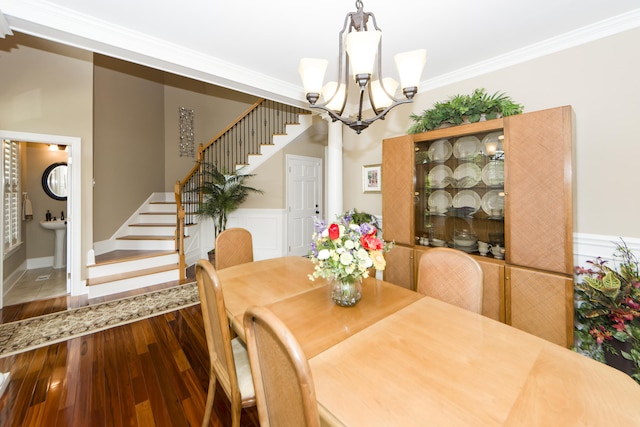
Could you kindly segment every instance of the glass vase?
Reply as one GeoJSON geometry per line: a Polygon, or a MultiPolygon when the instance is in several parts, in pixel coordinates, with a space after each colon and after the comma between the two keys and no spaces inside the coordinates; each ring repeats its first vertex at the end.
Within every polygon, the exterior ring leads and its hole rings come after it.
{"type": "Polygon", "coordinates": [[[360,300],[362,296],[362,277],[347,281],[342,281],[335,279],[332,282],[330,286],[330,297],[338,306],[349,307],[356,305],[360,300]]]}

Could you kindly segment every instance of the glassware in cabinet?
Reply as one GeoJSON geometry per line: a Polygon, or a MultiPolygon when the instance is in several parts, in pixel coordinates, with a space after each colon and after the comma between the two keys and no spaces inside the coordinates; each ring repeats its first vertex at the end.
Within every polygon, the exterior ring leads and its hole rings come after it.
{"type": "MultiPolygon", "coordinates": [[[[493,247],[504,246],[504,151],[502,145],[502,131],[492,131],[416,142],[414,146],[415,154],[415,218],[416,244],[434,246],[448,246],[470,253],[479,253],[478,242],[485,242],[493,247]]],[[[481,255],[494,256],[491,251],[485,252],[483,244],[481,255]]],[[[501,250],[495,250],[495,257],[501,257],[501,250]]]]}

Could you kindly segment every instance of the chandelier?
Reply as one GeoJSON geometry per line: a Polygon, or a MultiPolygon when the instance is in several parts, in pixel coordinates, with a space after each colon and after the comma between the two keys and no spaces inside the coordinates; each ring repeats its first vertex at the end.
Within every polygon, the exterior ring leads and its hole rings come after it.
{"type": "Polygon", "coordinates": [[[372,12],[364,12],[362,1],[356,0],[357,11],[348,13],[339,35],[338,82],[330,82],[323,86],[324,75],[329,61],[324,59],[306,58],[301,59],[299,69],[306,97],[311,107],[323,110],[328,113],[334,123],[337,119],[359,133],[376,120],[383,119],[392,108],[405,103],[410,103],[417,92],[419,82],[426,59],[426,51],[422,49],[398,54],[394,57],[400,78],[405,99],[396,99],[394,95],[399,83],[391,78],[382,78],[381,31],[372,12]],[[345,110],[350,92],[350,82],[356,82],[358,94],[357,111],[353,114],[345,115],[345,110]],[[363,117],[363,110],[371,110],[373,115],[367,119],[363,117]],[[369,19],[373,28],[369,29],[369,19]],[[322,103],[317,102],[322,97],[322,103]]]}

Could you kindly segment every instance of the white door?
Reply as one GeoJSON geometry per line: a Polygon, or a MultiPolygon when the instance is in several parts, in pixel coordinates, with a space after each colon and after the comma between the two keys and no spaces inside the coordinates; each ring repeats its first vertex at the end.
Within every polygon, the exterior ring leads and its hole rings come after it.
{"type": "Polygon", "coordinates": [[[310,157],[286,155],[287,183],[287,253],[291,256],[303,256],[309,254],[311,238],[314,228],[314,217],[322,217],[322,159],[310,157]]]}

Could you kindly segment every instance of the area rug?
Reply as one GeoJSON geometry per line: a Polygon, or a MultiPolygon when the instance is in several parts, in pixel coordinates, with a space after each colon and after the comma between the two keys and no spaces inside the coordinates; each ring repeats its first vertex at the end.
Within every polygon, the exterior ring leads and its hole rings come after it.
{"type": "Polygon", "coordinates": [[[199,304],[198,285],[194,282],[153,292],[125,298],[36,317],[0,325],[0,357],[4,357],[100,331],[199,304]]]}

